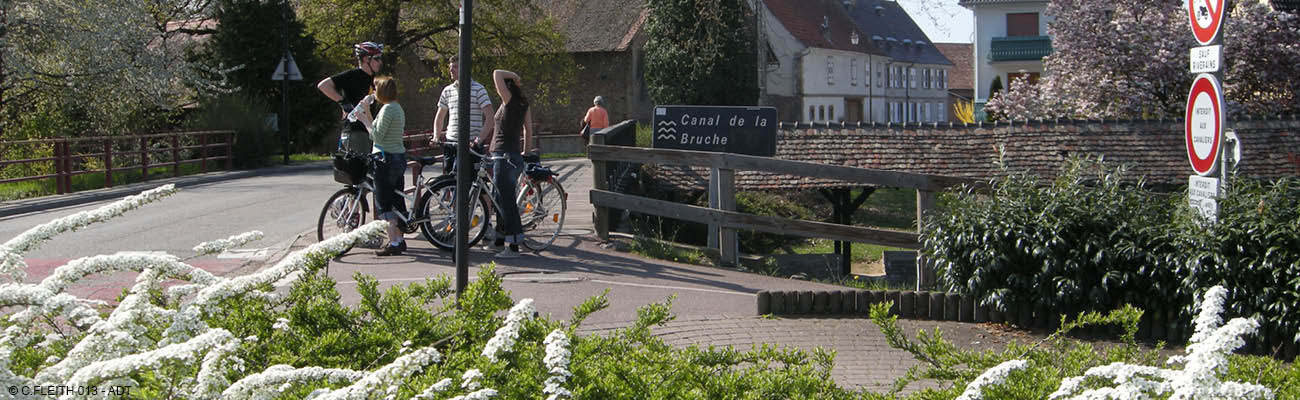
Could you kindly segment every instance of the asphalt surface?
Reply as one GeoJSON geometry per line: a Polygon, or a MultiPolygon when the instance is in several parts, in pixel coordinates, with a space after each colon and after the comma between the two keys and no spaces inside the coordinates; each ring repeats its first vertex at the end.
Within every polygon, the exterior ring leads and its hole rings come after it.
{"type": "MultiPolygon", "coordinates": [[[[568,320],[576,304],[608,290],[609,307],[588,317],[581,330],[591,334],[609,334],[635,320],[637,307],[674,297],[672,311],[676,319],[654,330],[658,336],[675,346],[731,346],[743,350],[765,343],[811,350],[820,347],[837,352],[832,378],[843,387],[881,392],[918,362],[905,352],[889,347],[880,331],[865,317],[823,318],[777,318],[756,316],[756,294],[763,290],[801,290],[838,289],[842,287],[725,269],[649,259],[610,249],[594,236],[588,192],[592,181],[590,160],[580,159],[545,162],[558,172],[569,196],[564,232],[548,250],[514,259],[495,260],[492,253],[476,247],[470,254],[471,280],[485,263],[494,263],[513,299],[534,298],[538,312],[553,319],[568,320]]],[[[450,253],[438,250],[414,233],[407,238],[409,250],[400,256],[378,258],[371,250],[357,248],[330,263],[329,273],[337,282],[343,303],[357,303],[355,272],[374,276],[384,287],[421,281],[439,275],[455,276],[450,253]]],[[[166,183],[191,188],[209,183],[280,174],[318,174],[328,166],[310,165],[166,179],[127,187],[0,204],[0,223],[19,226],[13,216],[29,214],[50,216],[92,203],[115,199],[166,183]]],[[[1034,340],[1032,336],[1002,330],[991,325],[928,321],[899,321],[909,335],[920,329],[939,328],[947,339],[960,347],[979,349],[1001,349],[1009,340],[1034,340]]],[[[205,268],[222,275],[247,274],[315,241],[315,217],[285,226],[300,233],[280,235],[289,238],[271,246],[272,251],[257,263],[217,264],[205,268]]],[[[131,282],[130,278],[94,280],[92,288],[74,290],[74,294],[109,299],[131,282]]],[[[302,208],[317,210],[325,195],[305,197],[302,208]]],[[[908,387],[905,392],[935,385],[925,382],[908,387]]],[[[225,236],[199,231],[209,240],[225,236]]],[[[47,246],[56,252],[73,244],[47,246]]],[[[52,270],[57,264],[39,267],[52,270]]]]}

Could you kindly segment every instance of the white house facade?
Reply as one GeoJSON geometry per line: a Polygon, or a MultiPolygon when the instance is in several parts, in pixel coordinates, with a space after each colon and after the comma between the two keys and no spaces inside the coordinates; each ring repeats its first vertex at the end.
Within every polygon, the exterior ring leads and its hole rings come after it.
{"type": "Polygon", "coordinates": [[[973,45],[974,97],[975,116],[978,121],[984,118],[983,107],[989,100],[991,87],[995,78],[999,78],[1003,89],[1007,89],[1012,80],[1023,77],[1034,83],[1044,72],[1042,58],[1052,53],[1051,39],[1047,32],[1047,25],[1053,19],[1043,13],[1049,1],[1019,0],[961,0],[959,4],[974,11],[975,41],[973,45]]]}
{"type": "Polygon", "coordinates": [[[873,98],[878,102],[871,105],[873,121],[885,122],[928,123],[948,121],[948,74],[953,65],[939,50],[908,14],[896,1],[884,0],[841,0],[844,10],[861,30],[868,34],[874,46],[886,55],[871,67],[879,74],[871,88],[874,93],[881,93],[873,98]]]}
{"type": "Polygon", "coordinates": [[[766,43],[765,51],[759,56],[766,60],[761,84],[765,103],[778,106],[783,119],[796,119],[802,122],[941,122],[947,121],[947,71],[951,65],[897,5],[881,5],[871,0],[763,0],[755,3],[760,13],[761,43],[766,43]],[[869,30],[851,14],[855,10],[874,10],[878,7],[891,12],[878,15],[884,19],[906,18],[906,23],[887,26],[910,25],[913,30],[869,30]]]}

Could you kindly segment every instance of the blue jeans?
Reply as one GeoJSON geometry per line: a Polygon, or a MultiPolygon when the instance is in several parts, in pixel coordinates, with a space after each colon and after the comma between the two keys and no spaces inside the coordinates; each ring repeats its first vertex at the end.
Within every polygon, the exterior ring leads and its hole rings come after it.
{"type": "Polygon", "coordinates": [[[374,198],[375,207],[380,219],[394,221],[403,220],[395,211],[400,211],[402,215],[406,213],[406,206],[403,198],[394,191],[404,189],[403,174],[406,170],[406,162],[404,154],[381,152],[371,154],[375,189],[374,198]]]}
{"type": "Polygon", "coordinates": [[[500,152],[493,152],[493,157],[503,156],[507,158],[493,160],[493,185],[496,189],[495,198],[500,207],[499,214],[498,231],[504,234],[505,242],[516,244],[522,242],[522,229],[518,207],[515,201],[517,181],[525,165],[521,154],[513,152],[506,153],[500,152]]]}

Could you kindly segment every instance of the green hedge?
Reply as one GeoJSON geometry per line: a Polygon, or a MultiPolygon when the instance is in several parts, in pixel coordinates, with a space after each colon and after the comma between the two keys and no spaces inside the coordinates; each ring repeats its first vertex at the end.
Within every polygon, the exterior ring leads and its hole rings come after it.
{"type": "Polygon", "coordinates": [[[978,191],[968,188],[946,195],[946,208],[927,224],[921,235],[924,254],[934,262],[942,285],[950,290],[971,294],[1002,311],[1025,304],[1071,314],[1084,311],[1110,311],[1128,303],[1156,314],[1188,321],[1194,296],[1215,284],[1233,288],[1228,302],[1230,316],[1260,315],[1266,331],[1296,334],[1300,329],[1297,288],[1300,284],[1300,184],[1291,179],[1268,185],[1244,180],[1230,189],[1227,199],[1221,202],[1219,224],[1203,228],[1186,202],[1186,193],[1162,194],[1145,191],[1142,179],[1133,179],[1124,167],[1109,166],[1095,160],[1072,159],[1053,181],[1022,172],[992,181],[990,189],[978,191]]]}
{"type": "Polygon", "coordinates": [[[1203,226],[1182,218],[1174,230],[1185,233],[1179,253],[1168,257],[1181,261],[1175,275],[1183,278],[1182,285],[1185,291],[1199,293],[1215,284],[1230,288],[1226,307],[1230,315],[1261,317],[1262,329],[1273,344],[1280,339],[1300,340],[1300,179],[1285,178],[1271,184],[1241,179],[1228,188],[1226,197],[1219,201],[1219,218],[1216,224],[1203,226]]]}

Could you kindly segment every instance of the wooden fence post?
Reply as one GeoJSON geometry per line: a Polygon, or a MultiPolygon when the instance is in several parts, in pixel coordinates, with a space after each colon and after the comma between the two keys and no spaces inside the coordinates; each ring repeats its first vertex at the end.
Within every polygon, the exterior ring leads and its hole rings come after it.
{"type": "MultiPolygon", "coordinates": [[[[930,215],[935,206],[935,194],[933,191],[917,189],[917,231],[919,235],[927,219],[930,215]]],[[[918,250],[916,266],[917,270],[917,290],[922,290],[931,287],[936,281],[934,272],[918,250]]]]}
{"type": "Polygon", "coordinates": [[[203,133],[198,135],[200,140],[200,154],[201,152],[200,160],[201,168],[200,173],[206,173],[206,161],[208,156],[207,141],[208,133],[203,133]]]}
{"type": "Polygon", "coordinates": [[[233,143],[235,132],[233,131],[227,131],[226,134],[226,170],[228,171],[233,170],[233,143]]]}
{"type": "Polygon", "coordinates": [[[179,148],[179,135],[175,133],[171,134],[171,143],[173,160],[172,161],[173,177],[180,177],[179,165],[180,167],[179,148]]]}
{"type": "MultiPolygon", "coordinates": [[[[736,211],[735,186],[735,170],[729,169],[717,169],[718,183],[717,191],[719,202],[719,209],[725,211],[736,211]]],[[[739,266],[737,231],[730,228],[721,228],[719,242],[721,265],[739,266]]]]}
{"type": "MultiPolygon", "coordinates": [[[[609,209],[601,206],[596,206],[593,217],[596,233],[599,239],[603,241],[609,240],[609,209]]],[[[606,161],[602,160],[593,159],[593,189],[603,191],[608,190],[608,174],[606,170],[606,161]]],[[[602,133],[592,133],[591,140],[593,145],[605,145],[606,135],[602,133]]]]}
{"type": "Polygon", "coordinates": [[[105,175],[105,187],[109,188],[113,187],[113,180],[112,171],[113,167],[112,162],[112,139],[104,139],[104,153],[105,175]]]}
{"type": "Polygon", "coordinates": [[[66,170],[65,163],[66,158],[65,149],[65,142],[61,140],[53,143],[54,149],[54,162],[56,177],[56,194],[64,194],[68,192],[65,189],[66,170]]]}
{"type": "MultiPolygon", "coordinates": [[[[708,207],[712,209],[720,209],[720,205],[719,182],[721,173],[719,169],[715,167],[709,167],[708,196],[708,207]]],[[[708,249],[720,250],[720,232],[719,225],[713,224],[708,224],[707,245],[708,249]]]]}
{"type": "Polygon", "coordinates": [[[141,159],[142,181],[147,181],[149,178],[149,165],[148,142],[148,137],[141,137],[140,142],[140,147],[141,151],[140,155],[141,159]]]}

